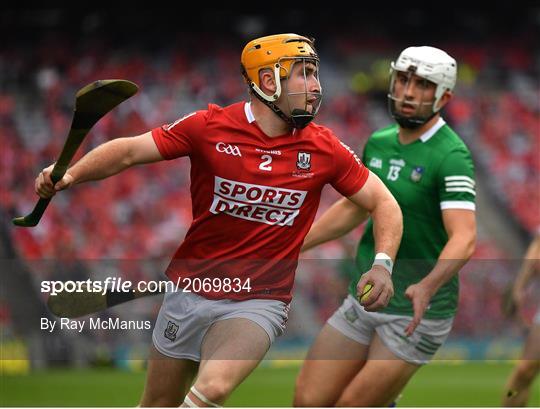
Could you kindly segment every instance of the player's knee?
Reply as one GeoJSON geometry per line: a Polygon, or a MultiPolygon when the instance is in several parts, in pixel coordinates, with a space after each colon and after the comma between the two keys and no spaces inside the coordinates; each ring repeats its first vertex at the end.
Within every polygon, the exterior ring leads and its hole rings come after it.
{"type": "Polygon", "coordinates": [[[209,400],[216,403],[221,404],[227,399],[234,389],[235,385],[227,379],[221,378],[214,378],[216,379],[211,379],[204,382],[196,382],[196,389],[201,393],[209,400]]]}

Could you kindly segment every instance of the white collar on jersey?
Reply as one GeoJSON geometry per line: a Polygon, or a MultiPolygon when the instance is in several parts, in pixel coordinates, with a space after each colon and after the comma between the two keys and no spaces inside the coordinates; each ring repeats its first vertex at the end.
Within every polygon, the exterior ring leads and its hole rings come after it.
{"type": "Polygon", "coordinates": [[[447,123],[440,116],[438,120],[430,129],[420,136],[420,140],[425,143],[426,142],[443,126],[447,123]]]}
{"type": "Polygon", "coordinates": [[[253,123],[255,120],[255,118],[251,109],[251,102],[246,102],[248,103],[245,103],[244,109],[246,117],[249,123],[253,123]]]}

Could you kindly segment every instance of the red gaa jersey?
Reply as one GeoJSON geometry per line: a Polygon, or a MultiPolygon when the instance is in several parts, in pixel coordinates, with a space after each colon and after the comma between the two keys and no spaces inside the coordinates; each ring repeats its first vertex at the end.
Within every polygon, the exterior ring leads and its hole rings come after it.
{"type": "Polygon", "coordinates": [[[369,172],[350,148],[343,144],[328,128],[311,123],[306,128],[272,138],[263,133],[255,121],[249,103],[240,102],[224,108],[214,105],[183,117],[172,123],[152,130],[152,135],[163,158],[168,160],[189,155],[191,162],[191,186],[193,221],[183,242],[176,252],[167,270],[168,277],[180,286],[210,299],[234,299],[267,298],[289,302],[300,248],[316,214],[322,189],[329,182],[342,196],[351,196],[363,187],[369,172]]]}

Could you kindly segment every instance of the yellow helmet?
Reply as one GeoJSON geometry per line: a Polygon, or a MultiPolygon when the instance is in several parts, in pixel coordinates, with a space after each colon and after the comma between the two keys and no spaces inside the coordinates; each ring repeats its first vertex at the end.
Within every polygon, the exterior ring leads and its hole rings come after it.
{"type": "MultiPolygon", "coordinates": [[[[288,34],[282,34],[266,36],[250,41],[244,48],[241,57],[241,63],[244,77],[251,88],[255,88],[256,92],[260,90],[259,75],[260,70],[265,68],[273,70],[279,78],[287,78],[290,73],[293,62],[299,58],[315,59],[318,63],[319,58],[313,44],[313,40],[307,37],[290,33],[288,34]]],[[[280,81],[276,81],[279,89],[273,96],[268,96],[267,100],[274,100],[279,98],[280,90],[280,81]]]]}
{"type": "MultiPolygon", "coordinates": [[[[291,111],[290,115],[285,114],[274,102],[279,99],[281,92],[281,79],[285,79],[290,76],[293,64],[297,61],[312,61],[318,68],[319,58],[314,46],[314,40],[297,34],[290,33],[262,37],[251,41],[244,47],[241,57],[241,64],[243,76],[256,97],[269,107],[282,119],[295,128],[304,128],[314,118],[318,111],[322,96],[321,92],[311,92],[304,91],[304,95],[313,94],[317,100],[311,113],[307,111],[307,99],[304,109],[296,108],[291,111]],[[263,69],[269,69],[273,71],[276,84],[276,89],[273,95],[267,95],[260,87],[259,72],[263,69]]],[[[290,92],[287,97],[294,94],[290,92]]]]}

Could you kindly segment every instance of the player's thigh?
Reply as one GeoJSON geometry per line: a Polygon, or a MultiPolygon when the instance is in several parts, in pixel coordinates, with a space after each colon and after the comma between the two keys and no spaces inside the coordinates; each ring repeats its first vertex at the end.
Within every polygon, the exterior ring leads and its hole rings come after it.
{"type": "Polygon", "coordinates": [[[372,340],[367,362],[345,389],[339,399],[336,406],[387,406],[392,403],[414,374],[418,370],[419,366],[400,359],[389,350],[383,343],[378,335],[375,335],[372,340]]]}
{"type": "Polygon", "coordinates": [[[355,341],[345,335],[327,323],[316,338],[307,355],[296,381],[294,401],[294,406],[332,406],[337,400],[345,388],[364,365],[368,350],[368,346],[355,341]]]}
{"type": "Polygon", "coordinates": [[[201,364],[195,385],[209,400],[219,401],[226,396],[247,377],[264,357],[270,345],[270,339],[266,331],[258,324],[248,319],[242,318],[233,318],[214,322],[204,337],[201,348],[201,364]]]}
{"type": "Polygon", "coordinates": [[[160,407],[179,406],[182,402],[197,372],[198,367],[198,363],[194,361],[182,359],[177,359],[165,356],[158,351],[152,345],[148,363],[146,383],[141,401],[139,406],[146,407],[156,406],[160,407]]]}
{"type": "Polygon", "coordinates": [[[218,321],[211,325],[202,342],[201,349],[201,363],[211,360],[258,360],[262,359],[270,346],[270,340],[266,331],[258,324],[246,318],[232,318],[218,321]]]}

